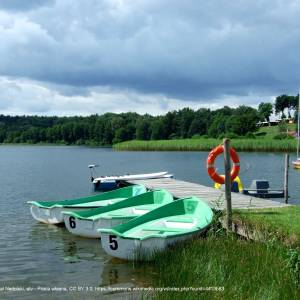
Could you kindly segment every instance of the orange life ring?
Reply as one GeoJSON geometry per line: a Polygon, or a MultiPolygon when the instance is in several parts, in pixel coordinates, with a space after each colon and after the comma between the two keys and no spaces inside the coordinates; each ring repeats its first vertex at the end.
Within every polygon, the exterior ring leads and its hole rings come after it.
{"type": "MultiPolygon", "coordinates": [[[[220,145],[216,147],[209,153],[207,160],[207,170],[209,175],[216,183],[223,184],[225,183],[225,177],[218,174],[215,169],[214,164],[216,157],[224,152],[224,148],[223,145],[220,145]]],[[[233,148],[230,148],[230,156],[233,163],[233,167],[230,174],[231,174],[231,182],[235,179],[239,172],[240,168],[240,163],[239,158],[236,152],[233,148]]]]}

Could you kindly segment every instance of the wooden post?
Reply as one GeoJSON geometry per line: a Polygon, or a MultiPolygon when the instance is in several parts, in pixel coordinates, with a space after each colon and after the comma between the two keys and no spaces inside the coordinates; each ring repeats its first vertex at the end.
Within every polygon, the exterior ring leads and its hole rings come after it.
{"type": "Polygon", "coordinates": [[[288,204],[288,196],[289,198],[288,191],[288,178],[289,162],[289,154],[286,154],[285,157],[285,167],[284,184],[284,193],[285,203],[288,204]]]}
{"type": "Polygon", "coordinates": [[[224,156],[225,176],[225,188],[226,208],[226,221],[227,229],[230,230],[232,229],[232,213],[231,192],[231,178],[230,174],[231,170],[230,146],[230,140],[226,138],[223,140],[224,152],[224,156]]]}

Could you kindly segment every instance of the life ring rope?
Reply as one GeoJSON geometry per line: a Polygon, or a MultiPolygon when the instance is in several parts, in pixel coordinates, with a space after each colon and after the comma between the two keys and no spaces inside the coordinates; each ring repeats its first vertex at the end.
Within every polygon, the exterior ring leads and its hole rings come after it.
{"type": "MultiPolygon", "coordinates": [[[[223,184],[225,183],[225,177],[218,174],[216,171],[214,164],[216,157],[224,152],[224,148],[223,144],[220,144],[212,150],[211,151],[208,156],[207,161],[207,170],[209,175],[216,183],[223,184]]],[[[236,178],[239,172],[240,168],[240,162],[239,157],[235,150],[232,148],[230,148],[230,155],[232,162],[232,169],[230,174],[231,180],[232,181],[236,178]]]]}

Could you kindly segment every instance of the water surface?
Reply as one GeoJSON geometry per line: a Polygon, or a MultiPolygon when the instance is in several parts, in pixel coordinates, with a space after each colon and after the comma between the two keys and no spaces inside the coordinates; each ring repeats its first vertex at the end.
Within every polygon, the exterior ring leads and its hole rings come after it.
{"type": "MultiPolygon", "coordinates": [[[[101,248],[99,240],[91,240],[73,236],[64,228],[51,225],[39,224],[33,219],[25,202],[29,200],[54,200],[71,198],[94,194],[89,178],[89,172],[87,165],[91,163],[99,163],[98,173],[110,175],[117,174],[154,172],[166,170],[175,174],[176,178],[212,186],[212,182],[207,175],[205,167],[207,152],[117,152],[107,149],[80,147],[48,146],[0,146],[0,218],[1,222],[0,231],[0,286],[21,286],[25,287],[50,286],[70,287],[75,286],[130,286],[149,286],[152,278],[155,274],[153,270],[114,259],[104,253],[101,248]]],[[[242,164],[240,176],[245,186],[249,186],[252,179],[268,179],[274,188],[282,188],[283,184],[284,162],[284,154],[262,153],[240,153],[242,164]]],[[[290,191],[292,203],[300,203],[300,172],[290,169],[290,191]]],[[[40,297],[41,293],[31,292],[24,293],[8,293],[4,296],[13,299],[19,298],[26,299],[32,299],[40,297]]],[[[66,295],[62,293],[56,293],[55,298],[65,299],[66,295]]],[[[220,174],[222,172],[222,160],[218,160],[220,174]]],[[[79,294],[73,294],[74,298],[82,298],[79,294]]],[[[45,292],[48,298],[50,293],[45,292]]]]}

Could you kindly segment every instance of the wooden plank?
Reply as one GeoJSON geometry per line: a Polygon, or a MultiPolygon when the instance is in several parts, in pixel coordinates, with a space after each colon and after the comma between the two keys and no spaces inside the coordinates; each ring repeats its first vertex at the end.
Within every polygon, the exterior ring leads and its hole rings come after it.
{"type": "MultiPolygon", "coordinates": [[[[181,198],[191,196],[195,196],[200,198],[209,204],[212,208],[216,209],[221,210],[225,209],[225,192],[221,190],[216,189],[198,184],[185,181],[168,178],[163,178],[161,179],[137,180],[127,182],[134,184],[141,184],[145,186],[150,189],[167,189],[173,196],[177,198],[181,198]]],[[[254,209],[258,208],[262,208],[283,207],[288,206],[287,204],[267,199],[263,199],[251,196],[241,194],[237,193],[232,193],[232,207],[236,209],[239,208],[243,209],[248,208],[254,209]]]]}

